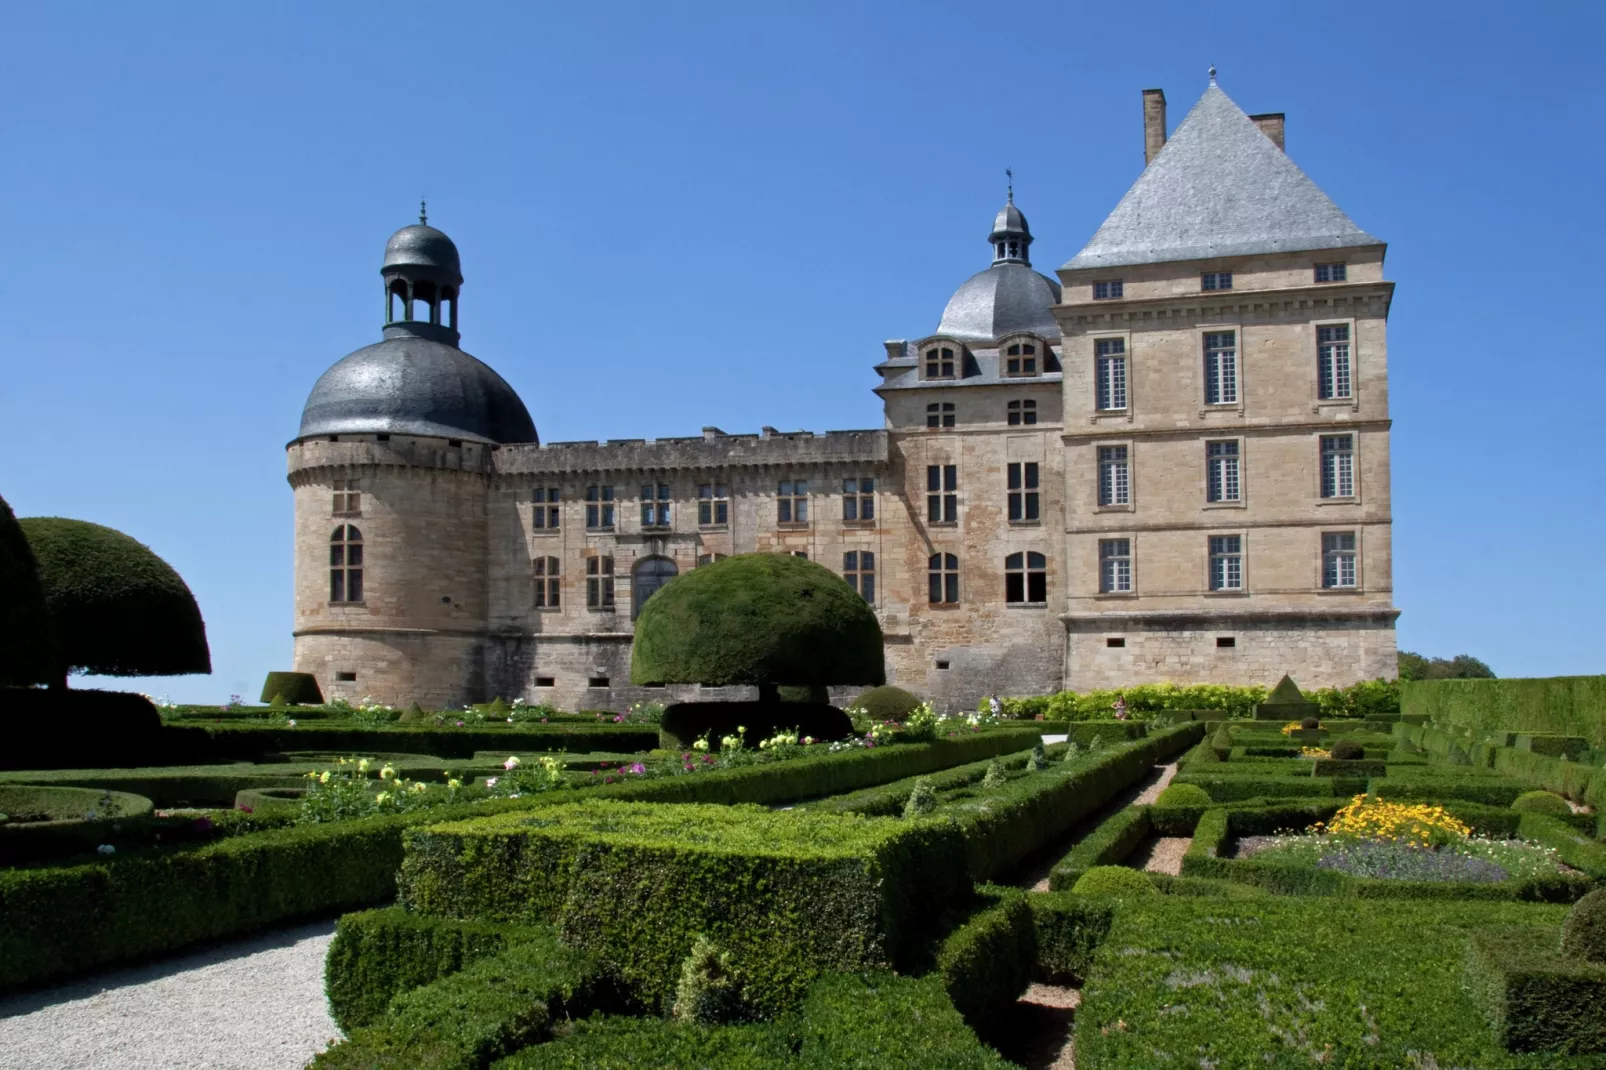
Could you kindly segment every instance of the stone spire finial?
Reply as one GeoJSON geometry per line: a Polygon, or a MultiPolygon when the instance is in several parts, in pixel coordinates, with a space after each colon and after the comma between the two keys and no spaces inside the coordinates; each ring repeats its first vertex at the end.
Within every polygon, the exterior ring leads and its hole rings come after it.
{"type": "Polygon", "coordinates": [[[425,199],[421,198],[420,205],[419,225],[427,225],[427,204],[425,199]]]}
{"type": "Polygon", "coordinates": [[[1208,70],[1209,84],[1213,86],[1216,85],[1217,69],[1213,63],[1208,70]]]}

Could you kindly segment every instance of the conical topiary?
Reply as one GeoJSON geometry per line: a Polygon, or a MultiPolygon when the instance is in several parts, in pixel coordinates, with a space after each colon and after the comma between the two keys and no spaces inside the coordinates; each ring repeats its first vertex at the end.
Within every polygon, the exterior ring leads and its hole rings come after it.
{"type": "Polygon", "coordinates": [[[1039,771],[1047,768],[1048,764],[1043,743],[1040,739],[1032,749],[1027,767],[1033,771],[1039,771]]]}
{"type": "Polygon", "coordinates": [[[1307,700],[1289,675],[1285,674],[1278,683],[1263,704],[1271,705],[1305,704],[1307,700]]]}
{"type": "Polygon", "coordinates": [[[934,811],[937,804],[936,794],[929,778],[922,777],[918,779],[905,805],[903,816],[906,820],[926,815],[934,811]]]}
{"type": "Polygon", "coordinates": [[[672,1013],[677,1020],[704,1025],[717,1025],[732,1021],[739,1011],[739,987],[729,954],[704,934],[697,934],[690,953],[683,962],[672,1013]]]}
{"type": "Polygon", "coordinates": [[[996,758],[990,761],[981,783],[981,787],[985,789],[992,789],[1003,785],[1007,779],[1003,765],[996,758]]]}

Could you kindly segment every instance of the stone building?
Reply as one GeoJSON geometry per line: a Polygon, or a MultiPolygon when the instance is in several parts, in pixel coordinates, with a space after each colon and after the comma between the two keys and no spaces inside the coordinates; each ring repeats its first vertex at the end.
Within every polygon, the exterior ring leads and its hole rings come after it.
{"type": "Polygon", "coordinates": [[[382,340],[337,362],[315,385],[287,454],[295,502],[295,668],[317,674],[326,694],[441,705],[513,695],[570,708],[621,708],[638,699],[686,697],[697,689],[630,686],[631,625],[638,607],[672,576],[734,553],[801,553],[839,572],[874,605],[885,632],[889,679],[956,708],[992,693],[1025,694],[1160,681],[1266,683],[1289,671],[1305,686],[1395,675],[1385,327],[1393,285],[1383,279],[1384,243],[1360,230],[1283,152],[1283,115],[1246,116],[1213,81],[1168,140],[1163,93],[1144,92],[1145,169],[1087,245],[1051,279],[1031,268],[1031,231],[1011,195],[988,235],[991,264],[958,287],[930,336],[884,345],[881,429],[730,435],[712,426],[689,438],[541,444],[524,403],[491,368],[458,348],[459,251],[423,219],[391,236],[382,269],[388,312],[382,340]]]}

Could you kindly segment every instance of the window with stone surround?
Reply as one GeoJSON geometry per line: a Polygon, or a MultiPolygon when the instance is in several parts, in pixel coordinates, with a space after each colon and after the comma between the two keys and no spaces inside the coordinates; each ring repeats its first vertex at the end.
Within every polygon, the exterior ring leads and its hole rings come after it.
{"type": "Polygon", "coordinates": [[[1124,445],[1098,446],[1098,505],[1102,507],[1118,507],[1131,505],[1131,487],[1129,449],[1124,445]]]}
{"type": "Polygon", "coordinates": [[[1350,434],[1320,435],[1320,494],[1322,498],[1348,498],[1355,496],[1354,447],[1354,436],[1350,434]]]}
{"type": "Polygon", "coordinates": [[[958,556],[947,553],[938,553],[930,556],[928,563],[928,602],[933,605],[948,604],[958,604],[960,596],[958,556]]]}
{"type": "Polygon", "coordinates": [[[1201,287],[1203,291],[1224,291],[1233,289],[1233,275],[1231,271],[1223,272],[1202,272],[1201,281],[1201,287]]]}
{"type": "Polygon", "coordinates": [[[549,609],[560,609],[560,563],[558,557],[546,556],[537,556],[533,562],[534,592],[534,604],[536,608],[549,609]]]}
{"type": "Polygon", "coordinates": [[[586,558],[587,592],[587,607],[593,609],[613,609],[615,604],[614,560],[611,555],[591,555],[586,558]]]}
{"type": "Polygon", "coordinates": [[[1040,520],[1039,483],[1039,464],[1035,462],[1008,463],[1006,471],[1008,518],[1010,523],[1036,523],[1040,520]]]}
{"type": "Polygon", "coordinates": [[[866,522],[875,520],[875,479],[870,477],[844,478],[843,485],[843,520],[850,522],[866,522]]]}
{"type": "Polygon", "coordinates": [[[955,403],[931,403],[926,406],[926,425],[928,429],[935,428],[951,428],[955,426],[955,403]]]}
{"type": "Polygon", "coordinates": [[[586,528],[596,530],[612,530],[615,526],[615,488],[611,486],[591,485],[586,488],[586,528]]]}
{"type": "Polygon", "coordinates": [[[927,469],[928,497],[928,522],[934,524],[957,524],[957,465],[943,465],[929,465],[927,469]]]}
{"type": "Polygon", "coordinates": [[[361,506],[360,479],[335,479],[333,483],[333,516],[361,516],[361,506]]]}
{"type": "Polygon", "coordinates": [[[1206,441],[1207,465],[1207,501],[1211,503],[1232,503],[1241,501],[1240,443],[1236,440],[1206,441]]]}
{"type": "Polygon", "coordinates": [[[1209,557],[1209,590],[1214,591],[1239,591],[1243,589],[1243,570],[1242,535],[1221,535],[1208,537],[1209,557]]]}
{"type": "Polygon", "coordinates": [[[784,525],[805,525],[809,522],[808,501],[808,480],[784,480],[779,482],[777,496],[777,522],[784,525]]]}
{"type": "Polygon", "coordinates": [[[1124,294],[1124,281],[1119,279],[1095,281],[1093,285],[1093,296],[1095,300],[1121,299],[1124,294]]]}
{"type": "Polygon", "coordinates": [[[1006,604],[1047,604],[1046,580],[1046,557],[1040,553],[1027,551],[1008,555],[1005,560],[1006,604]]]}
{"type": "Polygon", "coordinates": [[[1029,399],[1011,401],[1007,403],[1007,422],[1008,426],[1029,425],[1035,425],[1037,421],[1037,401],[1029,399]]]}
{"type": "Polygon", "coordinates": [[[728,555],[720,553],[706,553],[698,555],[696,562],[697,567],[703,567],[725,559],[728,555]]]}
{"type": "Polygon", "coordinates": [[[944,345],[930,347],[923,353],[923,362],[924,378],[928,380],[951,379],[956,378],[956,353],[953,347],[944,345]]]}
{"type": "Polygon", "coordinates": [[[698,489],[698,522],[700,527],[726,527],[729,522],[729,490],[726,484],[709,483],[700,485],[698,489]]]}
{"type": "Polygon", "coordinates": [[[1131,593],[1133,589],[1131,538],[1112,538],[1099,540],[1100,594],[1122,594],[1131,593]]]}
{"type": "Polygon", "coordinates": [[[669,484],[648,484],[641,487],[640,508],[642,528],[668,528],[671,524],[671,489],[669,484]]]}
{"type": "Polygon", "coordinates": [[[362,536],[356,525],[342,525],[335,528],[330,541],[330,601],[334,603],[363,603],[363,578],[364,564],[362,536]]]}
{"type": "Polygon", "coordinates": [[[844,553],[843,574],[848,584],[868,602],[873,604],[875,600],[875,553],[870,551],[849,551],[844,553]]]}
{"type": "Polygon", "coordinates": [[[1347,264],[1342,262],[1334,263],[1319,263],[1315,265],[1314,274],[1314,281],[1320,283],[1347,282],[1347,264]]]}
{"type": "Polygon", "coordinates": [[[1124,411],[1128,406],[1127,392],[1128,374],[1125,338],[1102,338],[1095,340],[1095,361],[1096,409],[1100,411],[1124,411]]]}
{"type": "Polygon", "coordinates": [[[1003,374],[1008,377],[1018,377],[1035,376],[1039,374],[1038,345],[1034,342],[1010,343],[1005,349],[1003,374]]]}
{"type": "Polygon", "coordinates": [[[1357,586],[1357,545],[1355,532],[1351,531],[1325,532],[1322,536],[1322,587],[1329,589],[1353,588],[1357,586]]]}
{"type": "Polygon", "coordinates": [[[560,525],[560,493],[558,487],[536,487],[533,491],[532,527],[538,531],[556,531],[560,525]]]}
{"type": "Polygon", "coordinates": [[[1318,397],[1323,400],[1350,400],[1353,396],[1353,380],[1349,324],[1331,324],[1317,326],[1317,351],[1318,397]]]}
{"type": "Polygon", "coordinates": [[[1239,401],[1238,367],[1236,337],[1235,331],[1205,333],[1204,338],[1204,367],[1205,403],[1211,405],[1235,404],[1239,401]]]}

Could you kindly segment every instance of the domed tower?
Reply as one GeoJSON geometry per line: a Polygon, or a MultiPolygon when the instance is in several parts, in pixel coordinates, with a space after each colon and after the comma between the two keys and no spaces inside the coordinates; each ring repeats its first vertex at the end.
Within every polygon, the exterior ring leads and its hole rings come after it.
{"type": "Polygon", "coordinates": [[[536,443],[536,429],[522,400],[494,370],[458,347],[461,273],[458,249],[420,213],[420,223],[400,228],[387,242],[381,271],[387,308],[382,340],[341,358],[318,379],[304,407],[298,436],[288,446],[289,481],[295,496],[295,669],[315,673],[326,696],[441,707],[482,700],[488,609],[488,512],[493,449],[503,443],[536,443]]]}
{"type": "Polygon", "coordinates": [[[994,253],[992,265],[966,280],[956,291],[945,308],[936,334],[968,341],[990,342],[1022,330],[1057,340],[1060,329],[1051,311],[1062,295],[1059,284],[1030,268],[1029,248],[1033,240],[1025,215],[1014,205],[1012,190],[1004,207],[998,212],[988,239],[994,253]]]}

